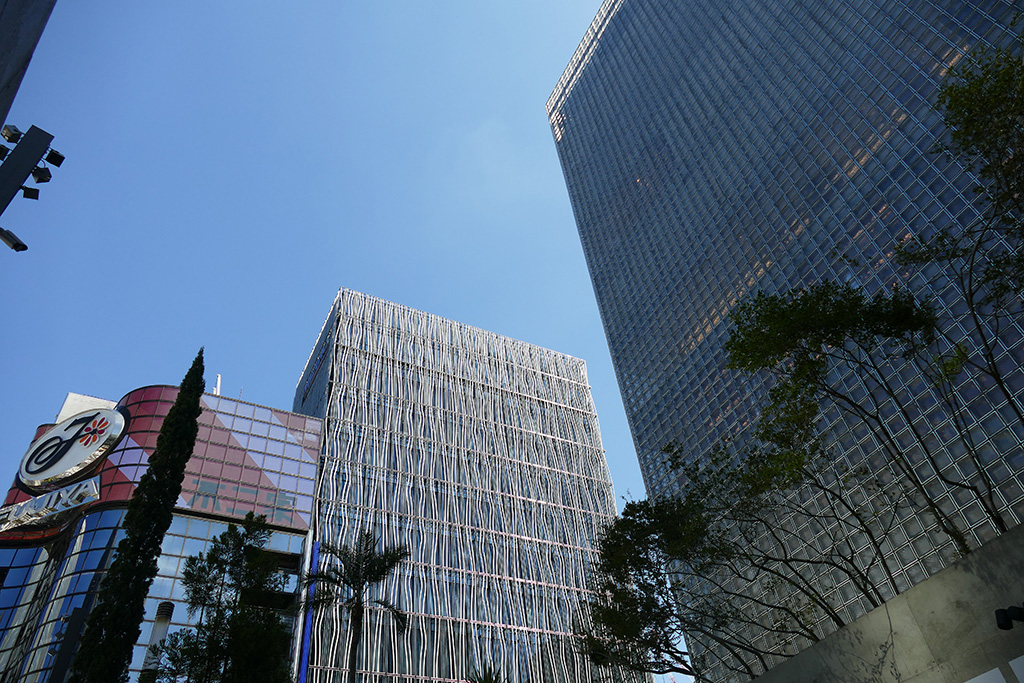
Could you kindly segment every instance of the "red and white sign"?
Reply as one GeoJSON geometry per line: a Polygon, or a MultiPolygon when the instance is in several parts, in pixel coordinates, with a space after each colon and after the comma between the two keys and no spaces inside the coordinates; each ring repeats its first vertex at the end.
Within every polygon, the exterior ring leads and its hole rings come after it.
{"type": "Polygon", "coordinates": [[[49,429],[32,443],[22,460],[19,471],[19,478],[28,487],[38,490],[51,490],[74,478],[98,463],[111,447],[117,443],[125,428],[125,418],[119,411],[106,409],[97,409],[75,415],[49,429]]]}

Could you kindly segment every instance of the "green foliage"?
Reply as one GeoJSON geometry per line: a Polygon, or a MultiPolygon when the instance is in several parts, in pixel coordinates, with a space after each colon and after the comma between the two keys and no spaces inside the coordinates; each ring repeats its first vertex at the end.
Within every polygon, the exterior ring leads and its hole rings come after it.
{"type": "Polygon", "coordinates": [[[937,368],[936,381],[940,382],[949,383],[953,382],[963,371],[968,361],[968,354],[966,348],[963,344],[957,344],[953,349],[951,353],[944,355],[937,355],[934,360],[937,368]]]}
{"type": "Polygon", "coordinates": [[[946,127],[946,136],[935,149],[973,172],[978,180],[975,190],[981,198],[982,216],[967,228],[935,226],[935,234],[915,237],[899,247],[898,260],[909,265],[936,263],[953,268],[958,274],[966,303],[973,308],[986,308],[990,314],[1010,306],[1019,307],[1024,289],[1024,253],[1021,242],[1024,237],[1024,141],[1024,63],[1021,58],[1021,36],[1006,48],[978,50],[948,74],[938,92],[937,105],[946,127]]]}
{"type": "Polygon", "coordinates": [[[636,671],[698,675],[683,645],[683,634],[712,633],[733,621],[725,594],[681,593],[695,581],[742,562],[751,555],[735,532],[740,525],[750,526],[772,520],[782,493],[805,478],[804,460],[783,449],[761,449],[736,452],[724,447],[716,449],[699,467],[684,464],[684,447],[676,443],[665,449],[668,456],[680,468],[689,483],[684,494],[627,503],[619,517],[605,529],[598,546],[599,558],[594,571],[594,596],[588,608],[594,626],[580,634],[582,651],[597,665],[620,665],[636,671]]]}
{"type": "Polygon", "coordinates": [[[897,289],[890,294],[879,293],[869,297],[861,290],[849,285],[826,281],[784,294],[768,294],[761,292],[737,305],[729,315],[734,326],[725,347],[729,357],[728,367],[749,372],[772,369],[785,362],[787,373],[795,381],[818,381],[825,370],[823,354],[852,345],[869,350],[879,349],[883,343],[897,343],[911,353],[935,340],[937,317],[932,307],[916,300],[907,290],[897,289]]]}
{"type": "MultiPolygon", "coordinates": [[[[938,319],[933,307],[916,300],[908,291],[897,288],[889,294],[882,292],[869,297],[861,290],[849,285],[825,281],[785,294],[759,294],[737,305],[729,316],[734,325],[725,347],[729,355],[728,367],[748,372],[773,371],[777,380],[763,409],[755,436],[798,460],[808,444],[814,447],[819,405],[825,400],[850,418],[868,427],[880,440],[887,461],[893,463],[916,493],[918,499],[956,546],[959,553],[970,552],[966,538],[953,519],[942,510],[889,430],[883,411],[909,419],[896,385],[890,383],[888,367],[900,359],[917,359],[922,351],[934,345],[938,337],[938,319]],[[857,374],[866,389],[864,403],[843,388],[829,372],[836,369],[857,374]]],[[[977,496],[985,495],[972,484],[944,477],[933,454],[925,453],[944,483],[969,489],[977,496]]],[[[985,500],[981,501],[999,527],[1002,523],[996,510],[985,500]]],[[[947,363],[938,373],[954,369],[947,363]]],[[[922,371],[936,374],[935,368],[922,371]]]]}
{"type": "Polygon", "coordinates": [[[125,536],[118,545],[116,554],[101,584],[97,604],[89,616],[70,679],[74,683],[110,683],[126,681],[134,644],[140,635],[146,595],[157,572],[157,562],[163,537],[170,524],[173,508],[180,493],[186,464],[192,453],[198,429],[197,421],[201,412],[200,399],[205,388],[202,348],[183,380],[177,399],[163,422],[155,450],[127,508],[124,524],[125,536]]]}
{"type": "Polygon", "coordinates": [[[813,383],[785,380],[778,383],[769,391],[768,402],[762,411],[755,437],[764,442],[771,443],[783,448],[801,449],[814,441],[814,433],[813,426],[820,412],[820,406],[813,383]]]}
{"type": "Polygon", "coordinates": [[[505,679],[501,677],[498,670],[488,665],[484,665],[482,668],[473,671],[467,680],[467,683],[504,683],[505,679]]]}
{"type": "MultiPolygon", "coordinates": [[[[762,412],[755,436],[774,447],[776,456],[787,455],[797,464],[806,445],[815,448],[818,407],[823,401],[872,431],[882,445],[881,452],[915,491],[916,498],[963,555],[971,549],[956,520],[944,512],[894,437],[887,420],[899,415],[901,420],[910,420],[896,386],[889,381],[889,367],[900,358],[916,360],[924,350],[934,345],[938,337],[938,320],[934,310],[901,289],[868,297],[863,291],[846,284],[823,282],[785,294],[759,294],[737,305],[729,315],[734,325],[725,346],[729,356],[728,367],[749,372],[770,371],[777,381],[762,412]],[[832,370],[855,373],[866,388],[862,402],[836,382],[832,370]]],[[[945,477],[933,454],[919,438],[919,445],[944,484],[970,491],[982,504],[999,530],[1006,527],[987,494],[969,481],[945,477]]],[[[948,361],[940,367],[921,370],[939,376],[957,368],[948,361]]]]}
{"type": "Polygon", "coordinates": [[[999,213],[1020,209],[1024,191],[1024,156],[1020,153],[1024,146],[1024,66],[1018,37],[1014,44],[1005,48],[979,50],[970,56],[946,78],[938,93],[937,108],[942,112],[948,138],[937,147],[950,158],[963,162],[980,180],[978,191],[983,193],[994,210],[999,213]]]}
{"type": "Polygon", "coordinates": [[[213,541],[205,554],[188,558],[183,573],[183,583],[191,617],[199,616],[197,627],[172,633],[158,650],[161,660],[159,680],[168,683],[286,683],[290,680],[288,657],[291,634],[280,614],[271,607],[274,596],[285,589],[286,578],[278,569],[274,557],[264,549],[270,538],[270,531],[264,515],[256,516],[249,512],[240,528],[233,524],[213,541]]]}
{"type": "Polygon", "coordinates": [[[685,447],[676,443],[665,450],[688,483],[681,494],[628,503],[600,538],[589,611],[593,625],[580,634],[581,650],[597,665],[620,665],[638,671],[700,676],[701,663],[683,649],[684,635],[718,643],[728,654],[726,667],[751,678],[756,674],[751,661],[771,662],[770,656],[794,654],[797,642],[813,642],[820,637],[818,622],[824,618],[842,626],[841,619],[804,571],[823,564],[856,582],[875,605],[881,601],[864,568],[850,558],[849,543],[824,550],[787,551],[786,539],[800,542],[796,527],[782,522],[789,516],[829,518],[854,545],[869,544],[878,520],[863,517],[844,500],[848,484],[865,485],[862,474],[846,471],[828,458],[816,438],[788,431],[780,443],[760,443],[740,451],[723,444],[698,465],[686,463],[685,447]],[[744,629],[775,631],[780,645],[767,651],[755,643],[744,629]],[[806,507],[795,492],[807,486],[826,491],[825,503],[806,507]],[[773,586],[791,596],[776,604],[765,603],[758,593],[773,586]],[[769,606],[768,616],[753,622],[748,615],[769,606]]]}
{"type": "Polygon", "coordinates": [[[776,380],[763,407],[753,437],[764,446],[753,470],[749,460],[746,465],[754,482],[762,480],[768,489],[783,490],[799,482],[799,473],[819,447],[818,424],[823,397],[851,407],[854,401],[837,393],[829,379],[829,371],[836,367],[852,368],[865,377],[873,374],[880,363],[887,363],[899,356],[913,357],[936,342],[938,331],[937,315],[932,307],[915,299],[908,291],[900,289],[871,296],[849,285],[825,281],[785,294],[758,294],[739,303],[729,315],[734,326],[724,347],[729,355],[728,367],[750,373],[772,371],[776,380]]]}
{"type": "Polygon", "coordinates": [[[409,617],[395,605],[384,598],[368,599],[368,593],[376,586],[386,580],[411,553],[405,546],[386,546],[378,551],[379,541],[370,531],[363,531],[358,534],[354,545],[337,547],[326,544],[321,544],[321,558],[331,558],[327,566],[305,576],[305,586],[315,586],[314,596],[307,606],[312,607],[326,604],[339,603],[349,610],[350,618],[350,635],[348,665],[348,682],[354,683],[356,679],[356,666],[358,651],[361,643],[365,610],[368,602],[384,608],[393,618],[400,633],[405,631],[409,617]]]}
{"type": "Polygon", "coordinates": [[[601,537],[591,613],[594,626],[581,636],[584,650],[596,664],[620,664],[639,671],[692,673],[693,663],[682,647],[683,634],[698,635],[733,651],[733,670],[752,677],[751,661],[788,653],[786,642],[817,640],[819,619],[842,622],[818,587],[804,577],[816,573],[822,563],[857,583],[876,605],[880,600],[878,591],[841,539],[828,551],[789,552],[784,542],[794,527],[781,522],[789,516],[831,518],[858,547],[869,543],[879,523],[844,501],[846,488],[865,479],[828,458],[818,433],[822,398],[829,393],[828,373],[837,363],[898,353],[911,357],[935,341],[936,321],[934,311],[902,290],[870,297],[849,285],[821,283],[788,295],[759,294],[737,306],[733,314],[735,329],[727,344],[731,366],[748,372],[771,371],[776,379],[746,447],[725,442],[697,461],[683,444],[670,444],[664,451],[687,485],[682,494],[629,503],[601,537]],[[792,597],[772,606],[766,623],[744,624],[745,614],[764,607],[752,592],[773,585],[792,597]],[[776,631],[783,645],[771,652],[759,649],[742,633],[749,627],[776,631]],[[803,507],[796,492],[809,487],[825,492],[826,508],[803,507]]]}

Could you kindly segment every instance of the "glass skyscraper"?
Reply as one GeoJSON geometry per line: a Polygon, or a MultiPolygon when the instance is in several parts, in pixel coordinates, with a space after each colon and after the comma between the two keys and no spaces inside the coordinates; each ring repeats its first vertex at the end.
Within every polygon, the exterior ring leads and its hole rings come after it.
{"type": "MultiPolygon", "coordinates": [[[[945,74],[977,46],[1006,44],[1013,35],[1008,26],[1020,7],[1003,0],[840,0],[763,2],[759,0],[606,0],[548,101],[547,110],[648,492],[652,497],[678,490],[680,478],[659,451],[671,442],[684,443],[698,463],[722,438],[745,434],[766,387],[724,369],[729,310],[743,297],[760,291],[775,293],[823,280],[848,282],[875,293],[900,282],[955,316],[951,281],[937,269],[908,276],[891,261],[895,244],[907,236],[928,235],[936,227],[966,226],[980,215],[971,177],[959,165],[930,151],[943,134],[934,95],[945,74]]],[[[1013,525],[1024,508],[1020,428],[1001,397],[972,381],[962,387],[972,402],[971,425],[998,491],[998,505],[1013,525]]],[[[934,533],[926,514],[905,519],[886,547],[900,587],[913,586],[955,556],[947,539],[934,533]]],[[[942,507],[966,529],[971,544],[983,543],[993,532],[975,505],[959,496],[943,494],[942,507]]],[[[835,448],[856,465],[869,459],[874,445],[836,421],[826,427],[835,448]]],[[[1015,391],[1021,391],[1022,329],[1016,320],[1005,329],[999,364],[1008,369],[1015,391]]],[[[823,587],[841,604],[844,619],[861,615],[867,607],[841,584],[823,587]]],[[[971,343],[965,330],[954,323],[945,330],[952,340],[971,343]]],[[[933,425],[927,437],[942,445],[945,425],[933,425]]]]}
{"type": "MultiPolygon", "coordinates": [[[[463,681],[474,670],[495,667],[506,680],[553,683],[598,680],[630,680],[630,676],[597,670],[575,652],[571,636],[579,628],[596,534],[615,514],[613,494],[583,361],[568,356],[343,288],[338,294],[296,388],[295,411],[325,419],[325,439],[316,489],[313,536],[319,542],[350,545],[361,530],[373,531],[385,544],[405,544],[413,554],[379,592],[410,616],[408,631],[399,635],[386,611],[369,607],[358,667],[362,681],[463,681]]],[[[308,627],[317,635],[304,658],[305,681],[320,683],[345,680],[348,627],[345,611],[337,605],[314,610],[308,627]]]]}

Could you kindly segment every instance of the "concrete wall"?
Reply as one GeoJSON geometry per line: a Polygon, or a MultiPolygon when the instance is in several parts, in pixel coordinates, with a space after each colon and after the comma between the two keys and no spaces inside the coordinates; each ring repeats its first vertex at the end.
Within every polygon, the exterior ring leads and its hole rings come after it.
{"type": "MultiPolygon", "coordinates": [[[[38,41],[51,13],[56,0],[0,0],[0,124],[4,123],[38,41]]],[[[27,125],[21,125],[22,130],[27,130],[27,125]]]]}
{"type": "Polygon", "coordinates": [[[1015,622],[1013,631],[1001,631],[996,626],[994,610],[1024,603],[1024,525],[994,540],[961,560],[756,679],[757,683],[1024,683],[1024,623],[1015,622]]]}

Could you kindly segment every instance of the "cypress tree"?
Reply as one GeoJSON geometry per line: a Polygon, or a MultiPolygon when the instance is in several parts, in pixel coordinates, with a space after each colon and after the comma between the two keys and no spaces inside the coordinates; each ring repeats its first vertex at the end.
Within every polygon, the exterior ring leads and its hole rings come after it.
{"type": "Polygon", "coordinates": [[[198,430],[198,418],[201,412],[200,399],[205,390],[203,352],[201,348],[190,369],[183,379],[177,399],[164,420],[149,465],[128,505],[123,526],[126,536],[118,543],[116,555],[100,586],[96,607],[90,613],[73,666],[71,683],[110,683],[127,681],[134,645],[140,636],[146,596],[156,574],[162,540],[171,522],[173,509],[181,490],[186,464],[192,454],[198,430]]]}

